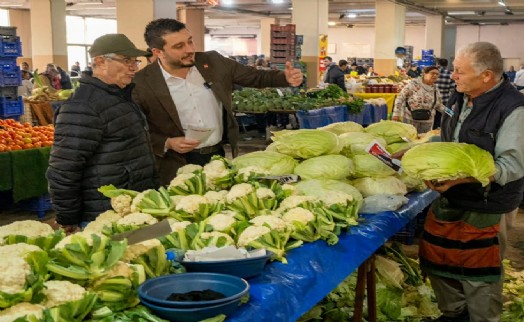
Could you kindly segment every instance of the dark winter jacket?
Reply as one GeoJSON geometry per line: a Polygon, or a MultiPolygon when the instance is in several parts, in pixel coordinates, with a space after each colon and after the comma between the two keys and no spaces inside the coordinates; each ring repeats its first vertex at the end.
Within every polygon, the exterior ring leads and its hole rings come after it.
{"type": "Polygon", "coordinates": [[[338,86],[344,91],[346,91],[345,82],[345,75],[343,71],[336,65],[331,65],[328,70],[327,73],[326,79],[326,83],[339,85],[338,86]]]}
{"type": "Polygon", "coordinates": [[[55,140],[51,152],[47,174],[52,202],[57,214],[57,223],[64,225],[73,225],[85,221],[92,221],[101,213],[111,208],[109,200],[96,190],[103,185],[113,184],[117,187],[139,191],[157,187],[158,178],[156,174],[154,158],[151,147],[145,118],[138,107],[131,101],[132,85],[122,89],[115,85],[109,85],[96,78],[87,76],[80,80],[81,85],[70,99],[63,104],[55,114],[55,140]]]}

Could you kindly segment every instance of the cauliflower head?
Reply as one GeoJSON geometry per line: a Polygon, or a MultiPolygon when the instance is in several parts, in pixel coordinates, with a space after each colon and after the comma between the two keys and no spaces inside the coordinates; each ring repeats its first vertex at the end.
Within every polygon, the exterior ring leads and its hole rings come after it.
{"type": "Polygon", "coordinates": [[[185,230],[186,227],[192,223],[188,221],[184,221],[180,222],[172,218],[168,218],[168,221],[170,225],[172,233],[173,232],[181,231],[185,230]]]}
{"type": "Polygon", "coordinates": [[[270,233],[270,229],[268,227],[262,226],[249,226],[241,233],[238,239],[237,244],[239,247],[246,247],[252,242],[256,240],[260,237],[270,233]]]}
{"type": "Polygon", "coordinates": [[[0,274],[0,291],[10,294],[15,294],[20,293],[25,291],[26,278],[31,274],[31,268],[29,264],[21,257],[3,257],[0,263],[0,270],[3,274],[0,274]]]}
{"type": "Polygon", "coordinates": [[[203,168],[202,166],[194,164],[188,164],[181,167],[177,170],[177,176],[182,174],[191,173],[196,172],[194,171],[202,170],[203,168]]]}
{"type": "Polygon", "coordinates": [[[225,211],[218,213],[214,214],[207,219],[207,224],[211,225],[212,226],[214,231],[224,232],[225,231],[229,229],[236,221],[235,217],[235,213],[231,211],[225,211]]]}
{"type": "Polygon", "coordinates": [[[82,286],[63,280],[51,280],[44,283],[44,288],[43,292],[47,299],[42,303],[45,307],[50,308],[69,302],[80,300],[85,296],[86,290],[82,286]]]}
{"type": "Polygon", "coordinates": [[[28,237],[34,237],[47,236],[53,234],[54,232],[53,228],[48,224],[33,220],[24,220],[20,221],[16,221],[10,224],[5,225],[0,227],[0,245],[2,245],[4,237],[11,235],[22,235],[28,237]]]}
{"type": "Polygon", "coordinates": [[[136,213],[132,213],[124,217],[123,217],[116,222],[119,225],[140,226],[143,225],[150,225],[154,224],[158,222],[158,219],[149,214],[137,212],[136,213]]]}
{"type": "Polygon", "coordinates": [[[310,211],[306,209],[300,207],[297,207],[290,209],[285,213],[283,214],[282,219],[284,221],[292,224],[294,221],[299,222],[305,225],[314,220],[315,220],[315,215],[310,211]]]}
{"type": "Polygon", "coordinates": [[[20,318],[33,316],[39,321],[43,319],[43,312],[46,308],[44,306],[37,304],[33,304],[25,302],[21,302],[4,310],[0,311],[0,322],[11,322],[16,320],[20,318]]]}
{"type": "Polygon", "coordinates": [[[111,205],[114,210],[118,213],[123,215],[127,214],[131,212],[131,206],[133,199],[132,197],[126,194],[122,194],[115,197],[111,198],[111,205]]]}
{"type": "Polygon", "coordinates": [[[259,216],[255,217],[248,222],[252,223],[255,226],[263,226],[266,224],[272,229],[279,231],[283,231],[287,229],[288,228],[288,224],[282,219],[276,216],[272,215],[261,215],[263,216],[259,216]]]}
{"type": "Polygon", "coordinates": [[[191,214],[198,212],[200,204],[209,204],[209,200],[207,197],[198,195],[186,195],[188,196],[183,196],[176,205],[176,210],[179,211],[184,211],[191,214]]]}
{"type": "Polygon", "coordinates": [[[241,184],[237,184],[232,187],[231,188],[226,197],[226,202],[231,203],[235,200],[242,197],[254,192],[254,188],[251,184],[245,183],[239,183],[241,184]]]}

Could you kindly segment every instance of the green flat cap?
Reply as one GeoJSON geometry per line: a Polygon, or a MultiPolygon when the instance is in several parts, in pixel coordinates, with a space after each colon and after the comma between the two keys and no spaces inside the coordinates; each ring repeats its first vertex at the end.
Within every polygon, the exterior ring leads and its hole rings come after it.
{"type": "Polygon", "coordinates": [[[131,57],[136,57],[143,56],[148,57],[152,55],[149,52],[137,49],[135,45],[123,34],[106,34],[96,39],[93,44],[89,49],[89,53],[92,58],[112,53],[117,54],[124,56],[131,57]]]}

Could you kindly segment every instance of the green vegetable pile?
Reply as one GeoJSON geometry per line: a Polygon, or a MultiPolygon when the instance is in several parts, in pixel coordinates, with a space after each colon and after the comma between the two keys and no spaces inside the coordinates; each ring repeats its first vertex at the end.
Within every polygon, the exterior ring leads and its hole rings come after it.
{"type": "Polygon", "coordinates": [[[363,108],[364,102],[361,98],[353,98],[343,91],[336,85],[331,84],[322,90],[305,95],[301,94],[297,95],[290,89],[284,89],[266,88],[262,89],[246,88],[233,92],[233,110],[237,112],[244,112],[263,113],[273,111],[291,111],[316,109],[329,106],[344,105],[348,106],[348,112],[352,114],[361,112],[363,108]]]}

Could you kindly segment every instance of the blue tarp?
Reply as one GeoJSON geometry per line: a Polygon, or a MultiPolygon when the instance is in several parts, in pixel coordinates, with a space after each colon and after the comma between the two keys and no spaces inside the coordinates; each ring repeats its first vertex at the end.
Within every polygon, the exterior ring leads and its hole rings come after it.
{"type": "Polygon", "coordinates": [[[395,212],[384,212],[373,215],[366,215],[361,224],[351,229],[349,233],[341,235],[338,245],[329,246],[323,240],[312,243],[305,243],[302,247],[290,251],[287,255],[288,265],[277,262],[269,263],[261,275],[248,281],[251,287],[250,294],[250,301],[239,308],[227,321],[295,321],[314,306],[349,275],[393,235],[400,230],[413,218],[434,200],[439,195],[435,192],[428,190],[421,193],[415,193],[408,195],[409,201],[407,205],[395,212]]]}

